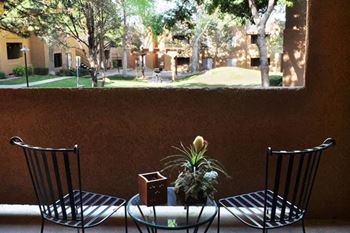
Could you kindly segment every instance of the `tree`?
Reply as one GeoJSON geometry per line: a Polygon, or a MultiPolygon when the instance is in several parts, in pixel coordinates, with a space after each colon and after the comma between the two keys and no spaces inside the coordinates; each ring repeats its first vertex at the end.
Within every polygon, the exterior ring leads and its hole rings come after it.
{"type": "Polygon", "coordinates": [[[124,78],[127,74],[128,60],[128,42],[129,26],[130,28],[129,22],[129,18],[134,17],[132,16],[139,15],[144,14],[144,13],[149,11],[150,9],[149,7],[151,3],[151,0],[117,0],[117,2],[121,8],[122,9],[117,12],[121,12],[122,16],[123,28],[122,42],[123,52],[122,65],[123,63],[123,74],[124,78]]]}
{"type": "Polygon", "coordinates": [[[118,26],[118,17],[115,16],[116,9],[113,0],[45,0],[26,0],[22,1],[16,0],[12,0],[7,3],[7,7],[11,10],[5,17],[0,20],[3,29],[22,35],[26,33],[28,37],[31,34],[35,34],[47,39],[63,45],[67,45],[67,41],[71,38],[75,39],[88,57],[93,88],[97,86],[97,75],[102,61],[98,54],[102,55],[104,43],[107,34],[113,32],[118,26]],[[25,29],[15,29],[17,25],[25,27],[25,29]],[[84,49],[87,48],[87,53],[84,49]]]}
{"type": "Polygon", "coordinates": [[[9,1],[4,1],[4,11],[0,15],[0,29],[14,33],[23,37],[29,37],[33,33],[39,33],[41,28],[38,28],[38,21],[37,17],[39,13],[35,7],[31,7],[31,1],[27,0],[13,0],[9,1]]]}
{"type": "Polygon", "coordinates": [[[206,6],[205,2],[201,1],[189,0],[178,0],[176,8],[169,10],[166,15],[165,22],[167,28],[175,33],[179,28],[182,28],[180,36],[185,37],[191,37],[191,48],[192,52],[191,61],[191,68],[192,72],[198,71],[199,67],[199,55],[200,43],[203,35],[206,31],[211,22],[215,19],[215,15],[209,15],[206,10],[206,6]],[[199,5],[196,3],[198,2],[202,3],[199,5]],[[183,25],[176,25],[181,24],[183,25]]]}
{"type": "MultiPolygon", "coordinates": [[[[262,82],[263,87],[269,87],[269,69],[267,49],[266,40],[266,25],[274,9],[277,4],[282,4],[288,6],[292,6],[292,0],[241,0],[237,1],[227,0],[216,0],[211,2],[209,9],[210,12],[214,12],[218,7],[222,12],[229,13],[239,18],[243,21],[248,21],[256,26],[258,31],[257,45],[259,50],[260,60],[260,67],[262,82]]],[[[202,0],[198,1],[202,3],[202,0]]]]}
{"type": "Polygon", "coordinates": [[[204,36],[207,44],[209,53],[213,58],[213,65],[215,69],[219,57],[226,57],[229,53],[230,48],[231,50],[232,40],[232,29],[238,25],[237,21],[230,15],[225,13],[217,12],[215,15],[215,19],[210,22],[208,29],[204,36]]]}

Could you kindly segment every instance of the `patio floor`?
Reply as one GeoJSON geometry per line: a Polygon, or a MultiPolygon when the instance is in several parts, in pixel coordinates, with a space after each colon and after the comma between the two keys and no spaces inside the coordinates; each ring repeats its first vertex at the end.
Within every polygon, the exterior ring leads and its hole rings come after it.
{"type": "MultiPolygon", "coordinates": [[[[350,220],[343,221],[335,220],[306,220],[306,229],[307,233],[350,233],[350,220]]],[[[37,220],[30,220],[26,223],[21,220],[20,223],[17,223],[13,220],[7,223],[2,219],[0,223],[0,233],[40,233],[40,225],[37,220]]],[[[86,230],[86,232],[91,233],[110,233],[115,232],[124,233],[124,227],[118,226],[117,224],[113,223],[113,219],[108,223],[98,227],[86,230]]],[[[220,233],[240,233],[261,232],[261,231],[254,229],[249,228],[241,225],[237,225],[232,227],[226,226],[222,227],[220,233]]],[[[61,232],[63,233],[76,232],[74,229],[62,227],[51,224],[46,224],[44,233],[54,233],[61,232]]],[[[272,230],[269,232],[278,233],[302,233],[302,229],[299,225],[295,225],[287,228],[272,230]]],[[[137,228],[133,224],[129,224],[129,233],[138,233],[137,228]]],[[[211,233],[216,233],[216,226],[213,225],[208,232],[211,233]]],[[[199,230],[199,233],[204,231],[199,230]]],[[[187,232],[185,231],[178,231],[181,232],[187,232]]],[[[158,231],[161,232],[166,232],[164,231],[158,231]]],[[[147,232],[146,230],[143,232],[147,232]]]]}

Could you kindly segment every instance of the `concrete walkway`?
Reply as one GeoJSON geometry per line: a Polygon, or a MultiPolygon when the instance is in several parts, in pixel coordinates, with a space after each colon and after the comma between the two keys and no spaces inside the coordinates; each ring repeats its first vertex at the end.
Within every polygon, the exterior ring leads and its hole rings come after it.
{"type": "MultiPolygon", "coordinates": [[[[306,220],[306,233],[350,233],[350,228],[349,221],[343,222],[344,221],[326,220],[306,220]]],[[[0,233],[36,233],[40,232],[40,220],[36,221],[36,223],[28,219],[25,222],[18,219],[14,219],[11,221],[0,221],[0,233]]],[[[86,230],[87,233],[125,233],[125,229],[123,225],[119,224],[112,218],[100,226],[86,230]]],[[[241,224],[236,226],[224,226],[220,228],[220,233],[261,233],[262,231],[245,226],[241,224]]],[[[77,233],[75,229],[60,226],[50,223],[46,223],[44,233],[77,233]]],[[[302,233],[302,229],[300,225],[296,224],[291,226],[268,231],[274,233],[302,233]]],[[[128,227],[128,233],[140,233],[133,222],[129,222],[128,227]]],[[[217,233],[217,227],[213,224],[207,233],[217,233]]],[[[159,230],[158,232],[166,233],[185,232],[184,230],[180,231],[171,231],[159,230]]],[[[147,229],[142,226],[142,232],[147,233],[147,229]]],[[[203,226],[198,232],[204,232],[203,226]]],[[[195,232],[191,228],[190,233],[195,232]]]]}
{"type": "MultiPolygon", "coordinates": [[[[37,81],[33,82],[29,82],[29,86],[31,87],[37,85],[49,83],[62,80],[73,78],[74,77],[59,77],[57,78],[53,78],[45,80],[37,81]]],[[[27,88],[26,83],[22,83],[24,84],[19,84],[5,85],[1,85],[0,83],[0,88],[12,88],[16,89],[21,88],[27,88]]]]}
{"type": "MultiPolygon", "coordinates": [[[[0,204],[0,233],[35,233],[40,232],[40,225],[41,221],[39,209],[36,205],[4,205],[0,204]]],[[[331,219],[306,219],[305,222],[307,233],[350,233],[350,220],[348,219],[339,220],[331,219]]],[[[226,210],[221,207],[221,233],[259,233],[261,231],[247,227],[241,223],[226,210]]],[[[106,233],[115,232],[124,233],[124,208],[121,208],[112,216],[110,220],[104,223],[101,227],[90,229],[86,232],[93,233],[106,233]]],[[[71,232],[76,232],[74,229],[62,227],[47,222],[44,233],[71,232]]],[[[302,233],[302,228],[300,223],[297,223],[289,227],[282,228],[271,231],[273,233],[302,233]]],[[[129,233],[139,233],[130,217],[128,219],[129,233]]],[[[217,217],[208,232],[209,233],[217,233],[217,217]]],[[[198,232],[204,232],[203,226],[198,232]]],[[[146,229],[143,228],[143,232],[147,233],[146,229]]],[[[160,231],[163,232],[171,232],[169,231],[160,231]]],[[[187,232],[185,231],[176,231],[179,232],[187,232]]],[[[193,230],[189,231],[192,233],[193,230]]]]}

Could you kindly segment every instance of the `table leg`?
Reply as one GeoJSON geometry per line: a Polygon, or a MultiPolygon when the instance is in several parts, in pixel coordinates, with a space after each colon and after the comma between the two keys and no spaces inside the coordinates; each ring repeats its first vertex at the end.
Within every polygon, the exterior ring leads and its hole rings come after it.
{"type": "Polygon", "coordinates": [[[140,227],[136,221],[134,219],[134,222],[139,232],[139,233],[143,233],[140,227]]]}
{"type": "MultiPolygon", "coordinates": [[[[186,223],[188,226],[189,220],[189,206],[185,206],[186,210],[186,223]]],[[[189,233],[189,229],[187,229],[186,232],[189,233]]]]}
{"type": "Polygon", "coordinates": [[[212,223],[214,219],[214,217],[208,224],[206,228],[205,229],[204,233],[208,233],[207,232],[212,224],[212,223]]]}
{"type": "MultiPolygon", "coordinates": [[[[154,221],[155,225],[157,225],[157,219],[155,206],[153,206],[154,221]]],[[[154,228],[154,232],[152,229],[152,232],[157,233],[157,228],[154,228]]]]}
{"type": "Polygon", "coordinates": [[[217,223],[217,233],[220,233],[220,203],[218,203],[217,206],[218,206],[218,210],[217,223]]]}
{"type": "MultiPolygon", "coordinates": [[[[139,211],[144,221],[146,221],[146,219],[143,212],[142,211],[139,205],[137,205],[139,211]]],[[[146,226],[148,233],[151,233],[148,226],[146,226]]],[[[137,225],[136,221],[134,221],[136,224],[137,225]]]]}

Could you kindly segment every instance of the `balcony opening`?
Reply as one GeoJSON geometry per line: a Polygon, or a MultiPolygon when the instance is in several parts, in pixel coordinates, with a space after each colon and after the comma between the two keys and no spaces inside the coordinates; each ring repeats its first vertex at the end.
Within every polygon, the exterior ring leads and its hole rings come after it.
{"type": "MultiPolygon", "coordinates": [[[[126,7],[118,1],[111,1],[113,14],[105,7],[97,4],[95,8],[101,10],[112,23],[104,28],[95,28],[93,32],[89,31],[86,21],[93,20],[95,25],[105,25],[100,19],[88,14],[78,14],[83,18],[79,18],[72,12],[84,12],[85,8],[74,5],[74,9],[67,11],[62,10],[71,8],[63,1],[60,10],[53,4],[49,3],[46,8],[53,8],[38,18],[43,21],[53,19],[49,23],[55,28],[63,28],[61,32],[46,34],[46,30],[40,30],[40,24],[31,27],[24,33],[27,37],[31,30],[39,30],[37,35],[44,35],[40,40],[28,39],[30,47],[28,62],[49,70],[50,75],[58,71],[57,67],[64,70],[55,75],[69,74],[70,79],[61,80],[49,78],[51,84],[33,84],[34,87],[86,87],[121,88],[125,87],[148,88],[190,88],[206,87],[210,88],[275,87],[270,81],[272,77],[279,79],[279,87],[304,87],[306,18],[307,0],[295,1],[291,4],[287,1],[279,1],[267,12],[267,6],[262,3],[257,5],[259,13],[253,17],[254,11],[240,1],[232,1],[230,7],[226,7],[221,1],[178,1],[156,0],[147,1],[143,4],[126,7]],[[264,43],[258,41],[258,34],[265,35],[264,43]],[[50,44],[50,51],[38,51],[38,48],[44,48],[50,44]],[[265,13],[271,12],[266,22],[261,14],[265,13]],[[236,12],[242,6],[246,11],[236,12]],[[260,64],[259,58],[268,60],[260,64]],[[261,29],[259,22],[263,22],[264,30],[261,29]],[[76,78],[77,73],[82,77],[76,78]],[[65,24],[68,20],[72,24],[65,24]],[[78,68],[82,72],[75,72],[78,68]],[[207,9],[217,9],[212,11],[207,9]]],[[[8,59],[16,59],[23,55],[19,52],[22,45],[18,43],[7,43],[8,59]]],[[[4,68],[0,66],[0,70],[10,70],[4,68]]],[[[7,85],[6,81],[0,84],[7,85]]],[[[7,10],[11,11],[10,5],[7,10]]]]}

